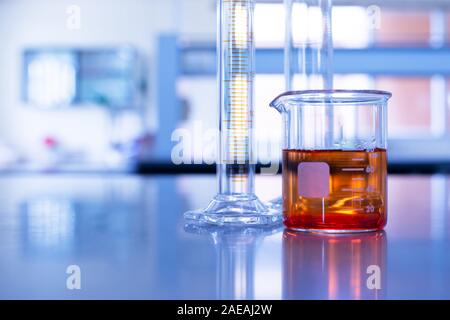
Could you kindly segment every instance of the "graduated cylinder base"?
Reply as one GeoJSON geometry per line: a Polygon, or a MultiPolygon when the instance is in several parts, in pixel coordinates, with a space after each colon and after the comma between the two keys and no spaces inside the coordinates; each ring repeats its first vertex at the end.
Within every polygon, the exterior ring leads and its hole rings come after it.
{"type": "Polygon", "coordinates": [[[280,210],[281,212],[283,205],[283,201],[282,197],[278,197],[264,204],[270,209],[275,210],[280,210]]]}
{"type": "Polygon", "coordinates": [[[248,225],[257,226],[282,224],[282,216],[280,211],[267,208],[255,195],[226,195],[218,194],[211,202],[205,210],[190,211],[184,214],[187,224],[203,224],[218,225],[243,226],[248,225]]]}

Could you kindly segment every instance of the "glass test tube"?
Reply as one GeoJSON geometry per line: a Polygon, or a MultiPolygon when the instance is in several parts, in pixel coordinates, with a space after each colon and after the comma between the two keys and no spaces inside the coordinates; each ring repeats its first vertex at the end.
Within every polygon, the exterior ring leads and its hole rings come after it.
{"type": "Polygon", "coordinates": [[[204,211],[196,212],[189,212],[184,216],[189,220],[195,220],[215,224],[267,224],[278,223],[282,220],[280,213],[269,210],[254,194],[255,158],[253,147],[253,117],[254,64],[255,50],[253,31],[253,23],[255,0],[218,0],[218,35],[217,44],[220,117],[219,125],[220,129],[220,141],[218,167],[219,193],[204,211]]]}
{"type": "MultiPolygon", "coordinates": [[[[285,12],[285,37],[284,60],[285,84],[286,91],[333,89],[333,53],[332,20],[332,0],[284,0],[285,12]]],[[[280,197],[267,203],[268,207],[274,210],[282,210],[282,198],[280,197]]],[[[326,118],[332,119],[333,115],[331,113],[326,115],[326,118]]]]}
{"type": "Polygon", "coordinates": [[[332,0],[285,0],[286,22],[285,57],[285,69],[286,91],[299,90],[312,90],[333,89],[333,48],[332,25],[332,0]]]}

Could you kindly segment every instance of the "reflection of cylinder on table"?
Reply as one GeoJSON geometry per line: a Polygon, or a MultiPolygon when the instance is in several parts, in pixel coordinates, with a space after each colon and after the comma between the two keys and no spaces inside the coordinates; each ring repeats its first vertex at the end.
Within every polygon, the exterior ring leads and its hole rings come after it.
{"type": "Polygon", "coordinates": [[[250,235],[235,233],[237,234],[218,234],[214,236],[214,241],[216,245],[218,267],[217,281],[218,299],[231,300],[241,300],[254,299],[254,272],[255,248],[258,242],[259,238],[250,235]]]}
{"type": "Polygon", "coordinates": [[[283,299],[362,299],[367,300],[384,298],[386,291],[386,272],[387,238],[384,232],[350,235],[328,235],[304,233],[285,231],[283,238],[283,299]]]}

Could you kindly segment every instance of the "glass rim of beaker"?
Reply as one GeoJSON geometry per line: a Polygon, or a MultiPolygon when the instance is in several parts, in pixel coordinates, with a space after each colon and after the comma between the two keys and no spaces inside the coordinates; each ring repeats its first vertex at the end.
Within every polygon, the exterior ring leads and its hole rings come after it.
{"type": "Polygon", "coordinates": [[[291,100],[296,103],[304,105],[304,104],[311,105],[322,105],[326,104],[339,105],[352,105],[375,104],[385,103],[387,101],[393,96],[391,92],[379,90],[351,90],[340,89],[336,90],[312,90],[290,91],[281,94],[274,99],[270,104],[270,106],[275,107],[283,103],[287,100],[291,100]]]}

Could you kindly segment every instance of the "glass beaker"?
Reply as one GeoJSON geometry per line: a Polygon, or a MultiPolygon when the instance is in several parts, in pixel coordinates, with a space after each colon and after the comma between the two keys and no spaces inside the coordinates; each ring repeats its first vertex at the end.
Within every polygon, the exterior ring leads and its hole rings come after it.
{"type": "Polygon", "coordinates": [[[283,216],[285,225],[289,228],[303,231],[334,232],[338,233],[353,232],[364,232],[382,230],[387,222],[387,104],[392,94],[383,91],[357,90],[309,90],[283,93],[270,104],[283,115],[284,129],[283,168],[283,216]]]}

